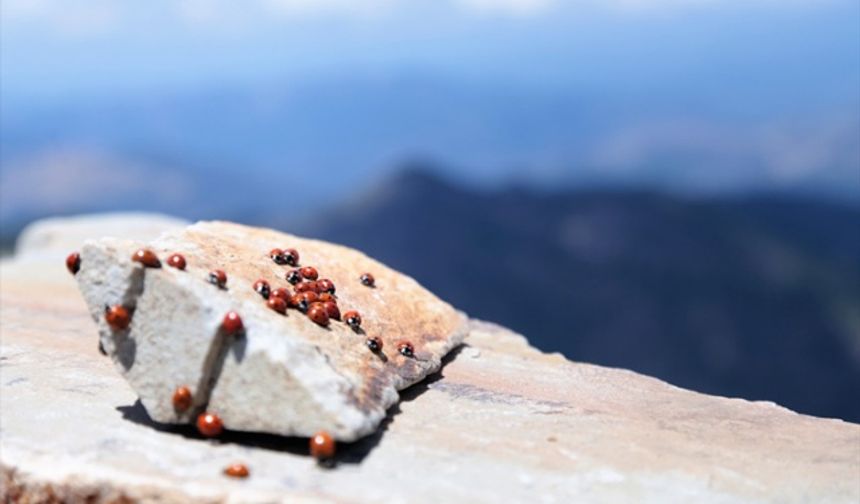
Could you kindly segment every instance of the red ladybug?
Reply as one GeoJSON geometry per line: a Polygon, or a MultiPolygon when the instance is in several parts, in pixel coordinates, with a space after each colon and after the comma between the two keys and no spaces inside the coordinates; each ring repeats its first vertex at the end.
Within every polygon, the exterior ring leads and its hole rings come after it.
{"type": "Polygon", "coordinates": [[[320,292],[325,292],[333,295],[336,291],[334,283],[328,279],[322,279],[317,281],[317,287],[320,292]]]}
{"type": "Polygon", "coordinates": [[[316,292],[316,282],[303,282],[295,285],[294,290],[296,293],[311,292],[310,291],[316,292]]]}
{"type": "Polygon", "coordinates": [[[319,460],[326,460],[334,457],[336,450],[335,442],[331,435],[325,431],[320,431],[313,436],[310,440],[310,452],[312,456],[319,460]]]}
{"type": "Polygon", "coordinates": [[[295,285],[302,280],[302,276],[300,270],[296,269],[292,269],[286,273],[285,278],[291,285],[295,285]]]}
{"type": "Polygon", "coordinates": [[[303,298],[302,297],[302,293],[297,293],[290,296],[288,303],[289,306],[295,308],[299,309],[301,303],[303,298]]]}
{"type": "Polygon", "coordinates": [[[245,478],[249,476],[250,472],[248,468],[245,464],[235,463],[231,464],[224,469],[224,474],[230,477],[239,478],[245,478]]]}
{"type": "Polygon", "coordinates": [[[329,318],[336,320],[340,320],[341,316],[339,308],[335,301],[321,301],[329,318]]]}
{"type": "Polygon", "coordinates": [[[310,305],[307,311],[307,314],[310,319],[317,324],[323,326],[327,326],[329,322],[329,317],[328,313],[324,304],[317,302],[310,305]]]}
{"type": "Polygon", "coordinates": [[[300,269],[301,274],[305,279],[312,280],[316,280],[318,277],[318,273],[315,267],[307,266],[300,269]]]}
{"type": "Polygon", "coordinates": [[[277,264],[282,265],[287,263],[283,250],[278,248],[270,250],[269,254],[270,258],[277,264]]]}
{"type": "Polygon", "coordinates": [[[272,296],[268,300],[266,304],[271,309],[277,312],[282,314],[286,313],[287,307],[287,302],[283,298],[279,297],[272,296]]]}
{"type": "Polygon", "coordinates": [[[374,287],[375,285],[375,279],[373,275],[369,273],[365,273],[361,275],[360,280],[362,284],[368,287],[374,287]]]}
{"type": "Polygon", "coordinates": [[[224,317],[222,323],[222,327],[226,333],[231,335],[239,332],[243,330],[243,323],[241,318],[237,312],[233,311],[229,311],[224,317]]]}
{"type": "Polygon", "coordinates": [[[258,279],[253,285],[253,289],[265,299],[269,298],[271,292],[269,283],[263,279],[258,279]]]}
{"type": "Polygon", "coordinates": [[[290,292],[285,288],[276,288],[271,292],[270,297],[277,297],[282,299],[286,302],[288,302],[291,296],[290,292]]]}
{"type": "Polygon", "coordinates": [[[138,249],[132,256],[132,261],[138,262],[146,267],[155,268],[160,268],[161,264],[159,259],[153,251],[148,249],[138,249]]]}
{"type": "Polygon", "coordinates": [[[172,402],[174,409],[180,412],[186,411],[191,406],[193,398],[191,391],[187,386],[181,386],[176,388],[172,397],[172,402]]]}
{"type": "Polygon", "coordinates": [[[414,347],[410,342],[406,341],[402,341],[397,344],[397,349],[400,354],[406,357],[414,357],[414,347]]]}
{"type": "Polygon", "coordinates": [[[357,330],[361,326],[362,320],[360,315],[357,311],[351,310],[343,314],[343,318],[345,322],[355,330],[357,330]]]}
{"type": "Polygon", "coordinates": [[[300,311],[305,312],[309,309],[310,305],[318,301],[318,296],[315,292],[311,291],[301,293],[297,294],[298,298],[295,302],[296,306],[300,311]]]}
{"type": "Polygon", "coordinates": [[[220,418],[216,414],[205,412],[199,415],[196,422],[197,429],[203,436],[210,437],[215,437],[221,434],[223,430],[223,424],[220,418]]]}
{"type": "Polygon", "coordinates": [[[223,270],[217,269],[211,271],[208,276],[208,281],[212,284],[222,289],[226,288],[227,278],[226,274],[223,270]]]}
{"type": "Polygon", "coordinates": [[[283,251],[283,255],[286,263],[292,266],[297,266],[299,263],[299,254],[297,250],[293,248],[288,248],[283,251]]]}
{"type": "Polygon", "coordinates": [[[185,257],[178,253],[174,253],[168,257],[167,262],[168,265],[177,269],[181,270],[185,270],[186,266],[186,262],[185,257]]]}
{"type": "Polygon", "coordinates": [[[105,314],[105,320],[112,329],[117,331],[126,329],[129,325],[130,321],[130,315],[127,309],[120,305],[115,305],[110,307],[106,307],[105,314]]]}
{"type": "Polygon", "coordinates": [[[73,252],[67,256],[66,261],[66,266],[69,272],[75,275],[79,271],[81,262],[80,255],[78,252],[73,252]]]}
{"type": "Polygon", "coordinates": [[[377,337],[371,337],[366,340],[366,346],[373,352],[377,352],[381,351],[383,347],[383,343],[381,339],[377,337]]]}

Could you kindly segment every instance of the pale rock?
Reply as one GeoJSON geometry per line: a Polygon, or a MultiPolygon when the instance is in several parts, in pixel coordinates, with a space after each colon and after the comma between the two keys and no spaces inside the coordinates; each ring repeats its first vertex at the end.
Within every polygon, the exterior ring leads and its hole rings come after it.
{"type": "Polygon", "coordinates": [[[76,277],[92,318],[98,325],[102,346],[139,396],[150,417],[161,423],[191,423],[202,410],[217,413],[227,429],[305,436],[325,429],[337,439],[349,441],[373,432],[398,397],[397,392],[439,369],[441,358],[465,337],[465,317],[420,286],[417,282],[352,249],[268,230],[223,222],[205,222],[170,232],[149,243],[107,238],[86,243],[81,252],[81,267],[76,277]],[[313,266],[335,283],[341,312],[356,308],[363,317],[361,332],[333,319],[327,327],[317,325],[301,312],[291,309],[284,316],[270,309],[251,285],[258,279],[266,279],[273,288],[293,288],[284,278],[291,266],[276,264],[267,254],[274,248],[298,248],[302,265],[313,266]],[[120,304],[133,313],[129,329],[113,331],[104,320],[105,307],[120,304]],[[231,338],[220,327],[227,312],[238,311],[244,323],[244,334],[231,338]],[[177,412],[172,403],[172,392],[181,384],[190,388],[194,398],[192,408],[177,412]],[[162,260],[162,268],[146,268],[130,258],[139,247],[153,250],[162,260]],[[221,290],[207,281],[209,271],[222,268],[228,275],[227,287],[221,290]],[[166,259],[173,252],[182,253],[188,264],[184,271],[167,266],[166,259]],[[371,353],[364,343],[367,336],[380,336],[385,346],[380,354],[371,353]],[[414,358],[401,356],[395,349],[399,340],[409,340],[415,347],[414,358]],[[363,272],[372,272],[377,279],[375,288],[364,287],[358,279],[363,272]]]}
{"type": "Polygon", "coordinates": [[[169,216],[147,213],[128,212],[124,213],[85,215],[48,218],[34,222],[24,228],[17,239],[15,251],[16,260],[23,260],[35,256],[41,260],[64,257],[69,251],[79,249],[85,239],[106,236],[122,239],[135,239],[143,241],[153,240],[166,231],[179,229],[189,225],[187,221],[169,216]]]}

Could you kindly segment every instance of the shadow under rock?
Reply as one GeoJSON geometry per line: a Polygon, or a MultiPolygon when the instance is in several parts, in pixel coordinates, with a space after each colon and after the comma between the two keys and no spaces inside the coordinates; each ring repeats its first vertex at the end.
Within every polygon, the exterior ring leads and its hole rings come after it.
{"type": "MultiPolygon", "coordinates": [[[[308,439],[301,437],[289,437],[272,434],[244,432],[225,430],[221,436],[210,441],[219,444],[236,444],[241,446],[306,456],[310,456],[308,439]]],[[[351,443],[339,443],[334,463],[328,465],[361,463],[381,441],[390,424],[401,411],[399,403],[392,406],[376,431],[370,435],[351,443]]],[[[149,427],[160,432],[181,436],[188,439],[207,440],[191,425],[182,425],[166,424],[154,421],[147,413],[141,402],[137,400],[133,405],[120,406],[115,409],[122,414],[122,418],[131,422],[149,427]]],[[[454,360],[467,344],[462,344],[447,354],[442,360],[442,366],[439,371],[427,377],[420,382],[400,392],[400,402],[411,402],[428,390],[432,384],[442,379],[445,366],[454,360]]]]}
{"type": "Polygon", "coordinates": [[[203,440],[208,440],[215,444],[238,444],[246,447],[257,448],[300,455],[309,455],[308,438],[288,437],[272,434],[225,430],[218,438],[207,438],[201,435],[193,425],[189,424],[182,425],[161,423],[154,420],[149,416],[141,402],[137,400],[134,404],[127,406],[120,406],[115,409],[122,414],[123,419],[152,428],[160,432],[177,435],[188,439],[203,440]]]}
{"type": "Polygon", "coordinates": [[[400,401],[391,407],[380,425],[374,433],[352,443],[343,444],[339,447],[337,461],[345,463],[360,463],[381,441],[385,433],[396,416],[401,413],[400,403],[411,402],[431,388],[432,384],[442,379],[445,367],[456,358],[467,344],[463,343],[450,351],[442,360],[442,364],[439,371],[428,376],[421,381],[405,389],[400,391],[400,401]]]}

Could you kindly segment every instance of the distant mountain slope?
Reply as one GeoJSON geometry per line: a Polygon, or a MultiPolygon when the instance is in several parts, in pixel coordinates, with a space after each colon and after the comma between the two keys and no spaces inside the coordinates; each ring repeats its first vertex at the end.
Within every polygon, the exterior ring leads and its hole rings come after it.
{"type": "Polygon", "coordinates": [[[549,351],[560,351],[571,359],[634,369],[695,390],[752,399],[771,400],[805,413],[860,421],[860,301],[860,209],[781,197],[754,197],[731,200],[690,201],[642,192],[564,192],[545,194],[513,190],[492,193],[474,192],[454,186],[418,170],[399,175],[351,203],[308,224],[305,233],[355,246],[410,274],[444,298],[475,317],[496,321],[524,333],[534,345],[549,351]]]}

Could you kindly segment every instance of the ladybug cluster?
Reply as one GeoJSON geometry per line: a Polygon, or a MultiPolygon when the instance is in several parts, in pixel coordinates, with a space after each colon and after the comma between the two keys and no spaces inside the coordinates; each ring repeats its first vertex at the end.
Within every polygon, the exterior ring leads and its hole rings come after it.
{"type": "Polygon", "coordinates": [[[293,290],[283,287],[275,288],[265,279],[259,279],[252,284],[252,289],[264,299],[267,307],[280,314],[285,314],[289,308],[295,309],[304,314],[312,321],[318,325],[325,327],[333,320],[338,321],[342,320],[358,333],[361,327],[361,317],[357,311],[351,310],[342,315],[336,294],[336,286],[332,280],[320,277],[318,270],[311,266],[299,266],[299,252],[293,248],[284,249],[274,248],[269,253],[269,257],[278,265],[294,266],[284,273],[284,278],[293,290]]]}
{"type": "MultiPolygon", "coordinates": [[[[261,278],[252,284],[252,288],[265,302],[268,308],[280,314],[286,314],[288,309],[294,309],[304,314],[317,325],[326,327],[334,320],[343,322],[356,332],[361,332],[362,318],[358,311],[352,310],[341,313],[336,294],[336,286],[332,280],[320,277],[318,270],[311,266],[299,266],[300,254],[293,248],[282,249],[276,248],[269,252],[270,259],[278,265],[292,266],[284,274],[284,279],[292,288],[292,292],[286,287],[273,288],[267,280],[261,278]]],[[[310,454],[321,462],[326,463],[333,459],[335,452],[335,441],[329,433],[322,431],[310,438],[310,454]]],[[[106,304],[104,316],[106,322],[113,331],[122,331],[130,326],[132,315],[126,307],[118,304],[111,306],[106,304]]],[[[204,437],[218,437],[223,431],[223,422],[217,414],[203,410],[196,418],[196,428],[204,437]]],[[[194,397],[190,388],[184,385],[176,388],[172,396],[173,407],[179,414],[188,410],[194,405],[194,397]]],[[[222,318],[221,329],[226,336],[241,335],[244,331],[244,325],[238,312],[230,311],[222,318]]],[[[162,268],[162,262],[151,249],[139,249],[132,255],[131,260],[147,268],[162,268]]],[[[227,289],[228,276],[223,270],[215,269],[207,273],[206,280],[219,289],[227,289]]],[[[249,475],[247,467],[242,464],[233,464],[224,469],[224,474],[232,477],[243,478],[249,475]]],[[[181,271],[186,270],[187,262],[183,254],[173,253],[166,260],[167,265],[181,271]]],[[[66,268],[74,275],[78,273],[81,267],[80,253],[74,252],[66,258],[66,268]]],[[[379,355],[383,349],[383,340],[375,335],[365,339],[366,348],[379,355]]],[[[397,352],[406,357],[414,357],[414,346],[406,340],[396,343],[397,352]]],[[[364,287],[375,288],[375,277],[369,273],[363,273],[357,278],[364,287]]]]}

